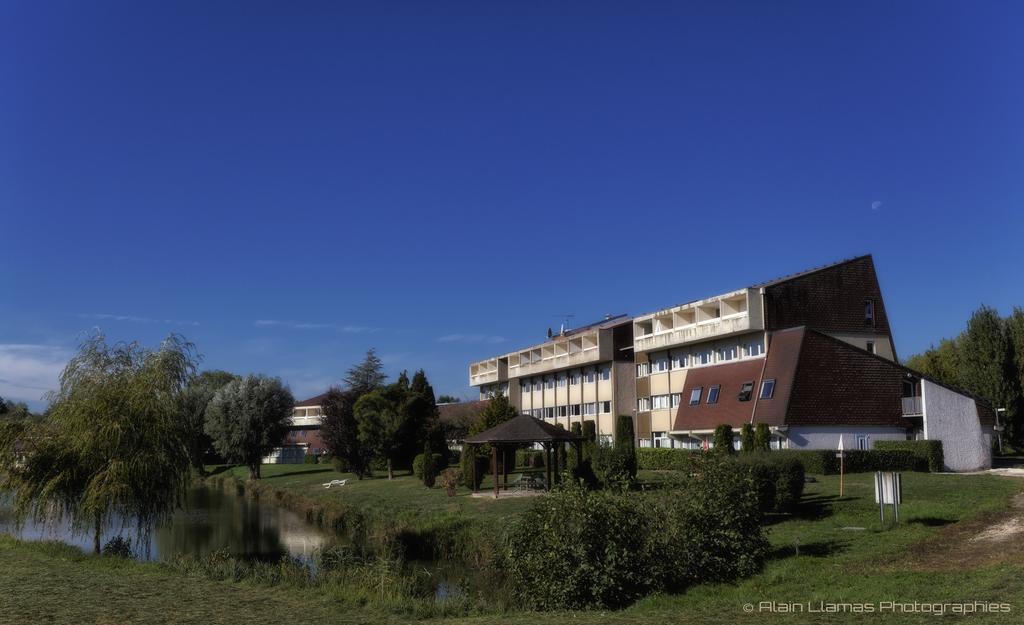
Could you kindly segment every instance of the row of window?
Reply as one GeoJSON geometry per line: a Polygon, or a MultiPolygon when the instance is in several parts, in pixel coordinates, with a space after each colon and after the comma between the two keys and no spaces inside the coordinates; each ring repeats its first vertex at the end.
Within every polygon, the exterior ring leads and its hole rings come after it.
{"type": "MultiPolygon", "coordinates": [[[[674,409],[679,406],[682,394],[676,393],[637,398],[637,410],[642,412],[651,410],[674,409]]],[[[704,394],[704,387],[700,386],[691,389],[688,404],[690,406],[699,406],[703,397],[706,404],[710,405],[717,404],[720,396],[721,386],[716,384],[709,387],[705,399],[704,394]]],[[[773,398],[775,384],[775,379],[766,379],[762,382],[759,399],[766,400],[773,398]]],[[[740,401],[750,401],[753,389],[754,382],[750,381],[742,384],[740,392],[736,398],[740,401]]]]}
{"type": "Polygon", "coordinates": [[[551,375],[529,379],[520,380],[521,392],[526,393],[545,389],[549,390],[569,386],[576,386],[582,383],[593,383],[598,380],[607,381],[611,380],[611,367],[607,366],[596,369],[575,370],[568,372],[563,372],[556,375],[551,375]]]}
{"type": "Polygon", "coordinates": [[[591,402],[551,407],[540,408],[529,410],[525,410],[522,412],[536,418],[549,419],[560,417],[585,416],[595,416],[598,414],[611,414],[611,401],[603,401],[601,402],[591,402]]]}
{"type": "Polygon", "coordinates": [[[652,355],[649,362],[636,364],[636,377],[644,377],[673,370],[702,366],[730,361],[742,358],[751,358],[760,356],[764,354],[764,345],[763,338],[740,345],[732,345],[720,347],[716,349],[705,349],[694,352],[652,355]]]}

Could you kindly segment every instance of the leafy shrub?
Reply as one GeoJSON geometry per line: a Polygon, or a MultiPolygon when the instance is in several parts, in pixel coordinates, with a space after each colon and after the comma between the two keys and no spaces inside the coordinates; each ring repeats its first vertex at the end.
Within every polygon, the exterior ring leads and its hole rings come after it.
{"type": "Polygon", "coordinates": [[[701,463],[700,476],[689,480],[681,493],[677,490],[638,494],[588,490],[571,485],[535,501],[527,511],[513,522],[503,544],[501,561],[517,599],[527,607],[544,610],[623,607],[650,593],[678,589],[706,581],[730,581],[756,572],[762,566],[768,546],[763,532],[752,481],[747,473],[710,461],[701,463]]]}
{"type": "Polygon", "coordinates": [[[909,452],[922,459],[926,462],[928,472],[940,472],[944,470],[944,454],[941,440],[888,441],[881,440],[874,443],[874,451],[902,451],[909,452]]]}
{"type": "MultiPolygon", "coordinates": [[[[413,462],[413,472],[416,477],[421,480],[424,480],[424,469],[425,457],[422,453],[415,456],[413,462]]],[[[443,459],[441,454],[434,453],[432,456],[432,470],[433,478],[437,476],[443,466],[443,459]]]]}
{"type": "Polygon", "coordinates": [[[727,424],[722,424],[716,427],[713,436],[713,440],[714,444],[713,449],[716,453],[732,454],[735,452],[734,443],[734,434],[731,426],[727,424]]]}
{"type": "MultiPolygon", "coordinates": [[[[843,470],[848,473],[879,471],[928,471],[928,461],[914,452],[902,450],[849,450],[844,452],[843,470]]],[[[794,457],[801,462],[806,473],[814,474],[833,475],[839,473],[840,465],[836,450],[827,449],[823,450],[787,450],[770,452],[774,454],[794,457]]]]}
{"type": "Polygon", "coordinates": [[[102,555],[129,559],[133,557],[133,551],[131,547],[131,541],[119,535],[110,539],[102,548],[102,555]]]}
{"type": "Polygon", "coordinates": [[[591,461],[591,466],[597,483],[606,488],[615,488],[624,489],[630,486],[635,476],[635,456],[618,447],[607,447],[601,446],[594,449],[591,461]]]}
{"type": "Polygon", "coordinates": [[[485,475],[490,469],[490,459],[480,454],[465,449],[461,459],[461,470],[463,477],[463,483],[472,490],[478,489],[485,475]],[[476,468],[476,483],[472,483],[474,472],[474,464],[476,468]]]}
{"type": "Polygon", "coordinates": [[[457,466],[461,465],[461,461],[462,451],[454,449],[449,449],[448,454],[448,466],[457,466]]]}
{"type": "Polygon", "coordinates": [[[798,503],[802,496],[805,484],[805,476],[804,467],[798,459],[786,454],[759,452],[737,456],[736,463],[747,469],[754,483],[760,509],[765,512],[772,511],[787,511],[798,503]]]}
{"type": "Polygon", "coordinates": [[[770,451],[770,431],[768,425],[764,423],[758,423],[754,429],[753,448],[756,451],[770,451]]]}
{"type": "Polygon", "coordinates": [[[628,456],[628,467],[631,481],[636,478],[638,465],[637,463],[635,434],[633,418],[629,415],[619,415],[616,421],[614,443],[615,448],[620,450],[628,456]]]}
{"type": "Polygon", "coordinates": [[[336,456],[331,458],[331,464],[334,470],[341,473],[349,472],[351,469],[349,462],[346,459],[336,456]]]}
{"type": "Polygon", "coordinates": [[[693,467],[693,459],[698,456],[700,452],[680,449],[652,448],[639,448],[635,450],[638,468],[646,470],[667,470],[690,471],[693,467]]]}
{"type": "Polygon", "coordinates": [[[456,495],[458,485],[466,483],[461,469],[457,468],[448,468],[441,472],[440,476],[441,480],[441,484],[450,498],[456,495]]]}
{"type": "Polygon", "coordinates": [[[305,454],[303,462],[305,464],[318,464],[318,458],[316,454],[308,451],[305,454]]]}
{"type": "Polygon", "coordinates": [[[755,450],[754,443],[754,427],[749,423],[744,423],[741,428],[741,432],[740,436],[741,440],[741,451],[745,453],[751,452],[755,450]]]}
{"type": "Polygon", "coordinates": [[[581,433],[587,442],[592,442],[596,443],[597,439],[596,428],[596,423],[592,420],[583,421],[581,433]]]}

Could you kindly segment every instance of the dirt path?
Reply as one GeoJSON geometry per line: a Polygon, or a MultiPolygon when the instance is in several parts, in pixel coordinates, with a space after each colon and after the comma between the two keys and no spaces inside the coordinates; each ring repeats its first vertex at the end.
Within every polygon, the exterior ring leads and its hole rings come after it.
{"type": "Polygon", "coordinates": [[[993,565],[1011,561],[1018,562],[1020,553],[1024,550],[1024,492],[1015,495],[1007,509],[983,515],[972,520],[956,523],[940,530],[937,535],[913,547],[909,553],[900,555],[900,567],[931,571],[944,571],[993,565]]]}

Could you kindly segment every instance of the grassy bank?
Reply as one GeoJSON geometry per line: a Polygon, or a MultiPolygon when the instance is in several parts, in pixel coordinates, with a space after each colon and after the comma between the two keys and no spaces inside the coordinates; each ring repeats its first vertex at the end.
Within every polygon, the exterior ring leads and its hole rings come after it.
{"type": "MultiPolygon", "coordinates": [[[[1016,557],[1024,547],[1024,535],[1011,533],[991,540],[975,540],[1024,513],[1012,500],[1024,487],[1024,481],[985,475],[904,474],[903,524],[888,531],[879,527],[870,474],[847,476],[845,497],[838,498],[838,477],[821,477],[809,486],[797,514],[768,518],[773,556],[762,573],[734,585],[701,585],[684,594],[650,597],[619,613],[531,614],[514,611],[473,616],[454,609],[418,609],[399,603],[347,600],[343,589],[267,586],[252,582],[221,582],[183,573],[165,566],[94,558],[65,547],[0,541],[0,621],[24,622],[47,620],[58,623],[101,622],[261,623],[291,621],[297,616],[327,622],[408,622],[418,618],[447,623],[633,623],[714,624],[739,623],[934,623],[935,616],[908,614],[778,614],[744,611],[744,605],[768,601],[796,603],[806,607],[807,602],[1001,602],[1011,604],[1012,613],[943,617],[941,622],[1000,624],[1020,621],[1024,604],[1023,566],[1016,557]]],[[[409,492],[410,505],[438,506],[448,514],[456,514],[442,491],[409,492]],[[437,494],[442,502],[413,503],[437,494]]],[[[400,484],[386,481],[358,496],[398,502],[402,497],[372,494],[400,484]]],[[[499,516],[486,509],[469,515],[487,521],[499,516]]],[[[298,474],[287,479],[318,481],[317,474],[298,474]]],[[[465,502],[473,508],[488,500],[465,502]]],[[[509,500],[514,507],[527,504],[509,500]]]]}

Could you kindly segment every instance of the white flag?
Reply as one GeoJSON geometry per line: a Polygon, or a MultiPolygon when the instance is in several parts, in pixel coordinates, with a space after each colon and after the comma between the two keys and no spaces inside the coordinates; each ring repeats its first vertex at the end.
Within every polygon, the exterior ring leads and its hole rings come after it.
{"type": "Polygon", "coordinates": [[[838,451],[842,452],[844,449],[843,436],[841,433],[838,446],[838,451]]]}

